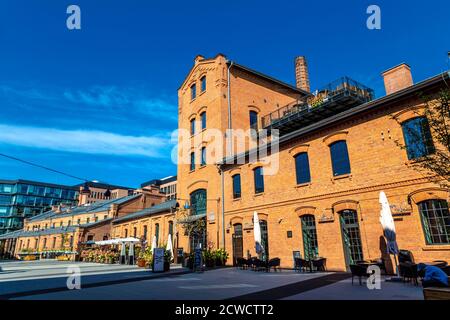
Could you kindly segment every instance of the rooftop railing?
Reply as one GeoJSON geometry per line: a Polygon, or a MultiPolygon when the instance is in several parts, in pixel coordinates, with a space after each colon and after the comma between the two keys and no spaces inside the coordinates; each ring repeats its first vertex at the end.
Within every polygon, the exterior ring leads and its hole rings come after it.
{"type": "Polygon", "coordinates": [[[319,90],[301,100],[293,102],[274,111],[262,117],[262,128],[280,129],[281,133],[309,123],[334,114],[369,101],[374,98],[374,91],[367,87],[348,77],[343,77],[328,84],[319,90]]]}

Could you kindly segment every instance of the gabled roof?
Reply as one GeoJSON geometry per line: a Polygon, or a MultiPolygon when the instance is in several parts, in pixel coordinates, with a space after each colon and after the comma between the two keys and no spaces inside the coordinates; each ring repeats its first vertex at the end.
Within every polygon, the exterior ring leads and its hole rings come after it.
{"type": "Polygon", "coordinates": [[[113,224],[121,223],[127,221],[136,219],[148,216],[151,216],[162,212],[169,211],[176,208],[177,206],[177,201],[175,200],[171,200],[156,205],[152,207],[144,209],[140,211],[130,214],[124,216],[113,220],[113,224]]]}
{"type": "Polygon", "coordinates": [[[111,205],[114,204],[120,205],[132,200],[141,196],[141,194],[132,195],[110,200],[106,200],[95,202],[87,206],[65,207],[61,208],[62,212],[56,212],[53,210],[48,211],[33,217],[28,220],[30,222],[35,222],[55,218],[65,217],[69,216],[102,212],[109,210],[111,205]]]}

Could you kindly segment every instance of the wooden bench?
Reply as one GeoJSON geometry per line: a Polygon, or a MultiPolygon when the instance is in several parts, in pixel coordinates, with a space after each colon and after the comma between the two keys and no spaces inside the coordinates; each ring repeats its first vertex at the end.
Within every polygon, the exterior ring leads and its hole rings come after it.
{"type": "Polygon", "coordinates": [[[450,300],[450,289],[448,286],[447,288],[443,287],[428,287],[430,288],[425,288],[423,289],[424,299],[427,300],[450,300]]]}

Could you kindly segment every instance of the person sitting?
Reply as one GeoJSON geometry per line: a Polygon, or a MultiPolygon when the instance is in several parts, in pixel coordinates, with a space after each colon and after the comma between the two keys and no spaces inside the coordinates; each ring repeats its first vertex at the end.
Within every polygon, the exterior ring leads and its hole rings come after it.
{"type": "Polygon", "coordinates": [[[424,288],[429,287],[448,287],[449,285],[448,276],[439,268],[434,266],[430,266],[423,263],[419,263],[417,267],[418,272],[421,277],[423,277],[422,284],[424,288]]]}

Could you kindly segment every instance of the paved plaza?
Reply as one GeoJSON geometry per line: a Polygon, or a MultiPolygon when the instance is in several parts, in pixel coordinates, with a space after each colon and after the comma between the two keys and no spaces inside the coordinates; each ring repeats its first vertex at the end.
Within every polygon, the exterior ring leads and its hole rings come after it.
{"type": "Polygon", "coordinates": [[[288,270],[268,273],[232,268],[217,269],[204,272],[193,273],[180,266],[173,266],[170,273],[158,274],[134,266],[106,265],[91,263],[76,263],[53,261],[34,261],[30,262],[0,262],[0,299],[71,300],[75,299],[88,300],[138,300],[157,299],[190,300],[220,300],[224,299],[255,300],[265,299],[326,300],[342,299],[393,300],[423,300],[422,287],[409,284],[385,282],[382,278],[381,290],[370,290],[364,285],[360,286],[357,280],[352,287],[350,274],[329,272],[299,273],[288,270]],[[67,267],[79,266],[81,273],[81,290],[67,290],[66,283],[68,275],[67,267]]]}

